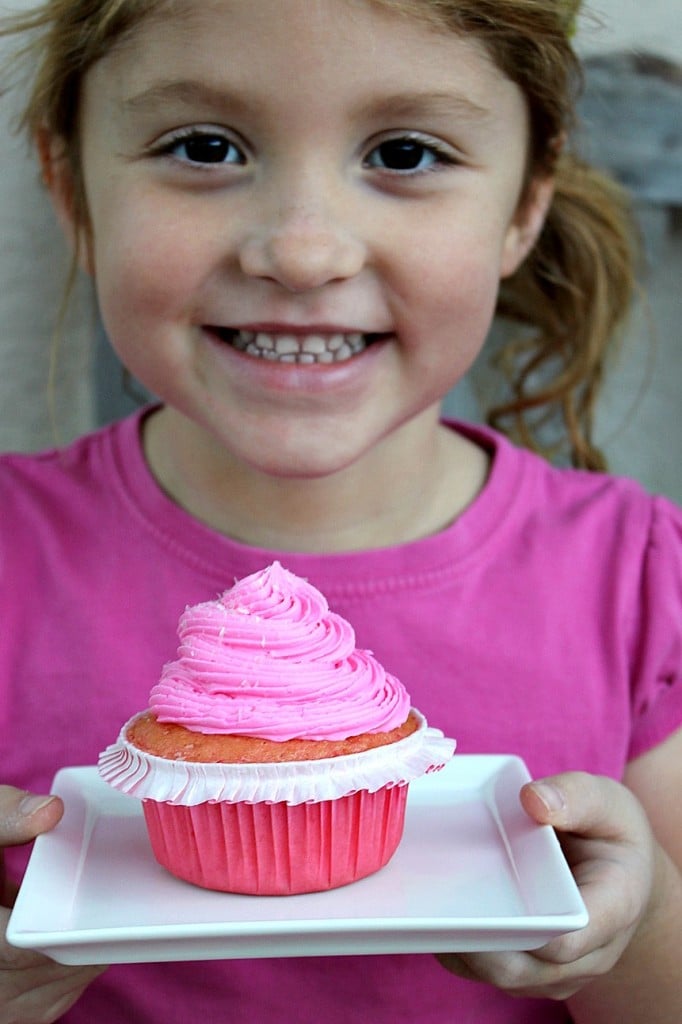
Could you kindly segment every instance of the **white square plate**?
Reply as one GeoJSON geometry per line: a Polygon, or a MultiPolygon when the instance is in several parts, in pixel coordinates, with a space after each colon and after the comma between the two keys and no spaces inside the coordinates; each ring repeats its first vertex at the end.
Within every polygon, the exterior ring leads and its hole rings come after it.
{"type": "Polygon", "coordinates": [[[42,951],[59,962],[69,964],[118,963],[233,958],[522,949],[538,948],[554,936],[586,926],[588,915],[552,828],[531,823],[518,802],[519,788],[531,778],[523,762],[514,756],[456,756],[441,772],[421,778],[410,786],[404,837],[391,862],[375,875],[330,892],[284,897],[255,897],[209,892],[174,878],[156,863],[149,845],[139,801],[116,792],[100,779],[95,768],[65,768],[56,775],[53,789],[65,802],[65,814],[58,827],[36,841],[7,932],[10,944],[42,951]]]}

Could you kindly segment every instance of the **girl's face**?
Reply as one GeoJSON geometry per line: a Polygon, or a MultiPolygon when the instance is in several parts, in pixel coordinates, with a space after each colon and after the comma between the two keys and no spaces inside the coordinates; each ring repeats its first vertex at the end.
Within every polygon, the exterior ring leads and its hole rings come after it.
{"type": "MultiPolygon", "coordinates": [[[[419,424],[435,430],[439,401],[469,367],[484,342],[495,307],[499,280],[519,266],[540,226],[549,186],[536,189],[533,202],[519,208],[527,151],[527,115],[521,91],[498,71],[477,44],[360,0],[188,0],[181,14],[150,20],[91,70],[85,82],[81,121],[83,174],[90,222],[80,238],[96,283],[105,327],[122,361],[145,385],[247,465],[278,475],[320,476],[353,464],[383,438],[419,424]]],[[[68,217],[68,180],[64,170],[54,186],[57,202],[68,217]]]]}

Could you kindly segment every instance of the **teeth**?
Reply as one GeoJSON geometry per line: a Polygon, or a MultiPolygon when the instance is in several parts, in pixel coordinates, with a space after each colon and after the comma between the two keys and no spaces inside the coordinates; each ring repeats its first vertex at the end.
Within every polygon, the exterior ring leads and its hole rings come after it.
{"type": "Polygon", "coordinates": [[[367,336],[357,332],[347,333],[298,335],[288,334],[274,335],[263,332],[243,331],[229,332],[229,343],[238,350],[247,354],[272,361],[310,365],[318,363],[323,364],[345,361],[367,348],[367,336]]]}
{"type": "Polygon", "coordinates": [[[318,356],[327,351],[327,340],[321,336],[313,335],[308,337],[304,338],[301,348],[303,353],[313,354],[318,356]]]}
{"type": "Polygon", "coordinates": [[[273,346],[278,355],[282,357],[287,356],[298,355],[301,350],[298,340],[293,336],[281,336],[274,339],[267,335],[258,333],[255,344],[260,348],[265,349],[273,346]]]}
{"type": "Polygon", "coordinates": [[[240,351],[246,351],[249,346],[252,342],[247,339],[247,332],[233,332],[229,339],[231,345],[240,351]]]}

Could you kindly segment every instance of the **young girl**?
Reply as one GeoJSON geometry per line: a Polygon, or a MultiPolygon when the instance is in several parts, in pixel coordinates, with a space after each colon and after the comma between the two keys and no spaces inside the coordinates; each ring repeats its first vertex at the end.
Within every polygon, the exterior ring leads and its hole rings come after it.
{"type": "Polygon", "coordinates": [[[61,451],[3,458],[0,470],[0,672],[3,749],[0,842],[15,847],[56,825],[61,802],[41,796],[63,765],[91,764],[146,697],[162,663],[174,655],[177,614],[277,558],[322,589],[433,722],[458,739],[461,754],[516,752],[538,779],[519,796],[531,817],[556,828],[591,915],[589,926],[533,952],[255,960],[74,969],[4,946],[0,966],[0,1019],[8,1021],[281,1022],[491,1022],[674,1022],[682,1016],[679,957],[682,886],[679,512],[630,483],[580,469],[558,470],[487,428],[440,422],[439,402],[478,357],[496,310],[535,328],[522,347],[515,396],[497,418],[530,442],[545,411],[560,410],[576,465],[596,469],[590,414],[609,336],[625,311],[631,286],[624,214],[614,189],[564,152],[577,68],[570,44],[577,4],[562,0],[48,0],[18,26],[33,31],[30,54],[39,69],[25,120],[37,142],[47,186],[80,265],[92,276],[107,333],[124,364],[158,399],[158,403],[61,451]]]}

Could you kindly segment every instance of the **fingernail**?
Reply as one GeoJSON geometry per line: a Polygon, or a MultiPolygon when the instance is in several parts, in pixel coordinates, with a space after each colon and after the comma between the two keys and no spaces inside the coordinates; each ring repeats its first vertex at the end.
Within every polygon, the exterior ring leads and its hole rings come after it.
{"type": "Polygon", "coordinates": [[[42,808],[46,806],[53,800],[52,796],[44,796],[28,795],[22,799],[19,805],[19,810],[22,815],[27,817],[35,813],[42,808]]]}
{"type": "Polygon", "coordinates": [[[562,810],[565,806],[565,801],[561,791],[549,782],[532,783],[532,788],[541,801],[544,803],[548,811],[555,812],[562,810]]]}

